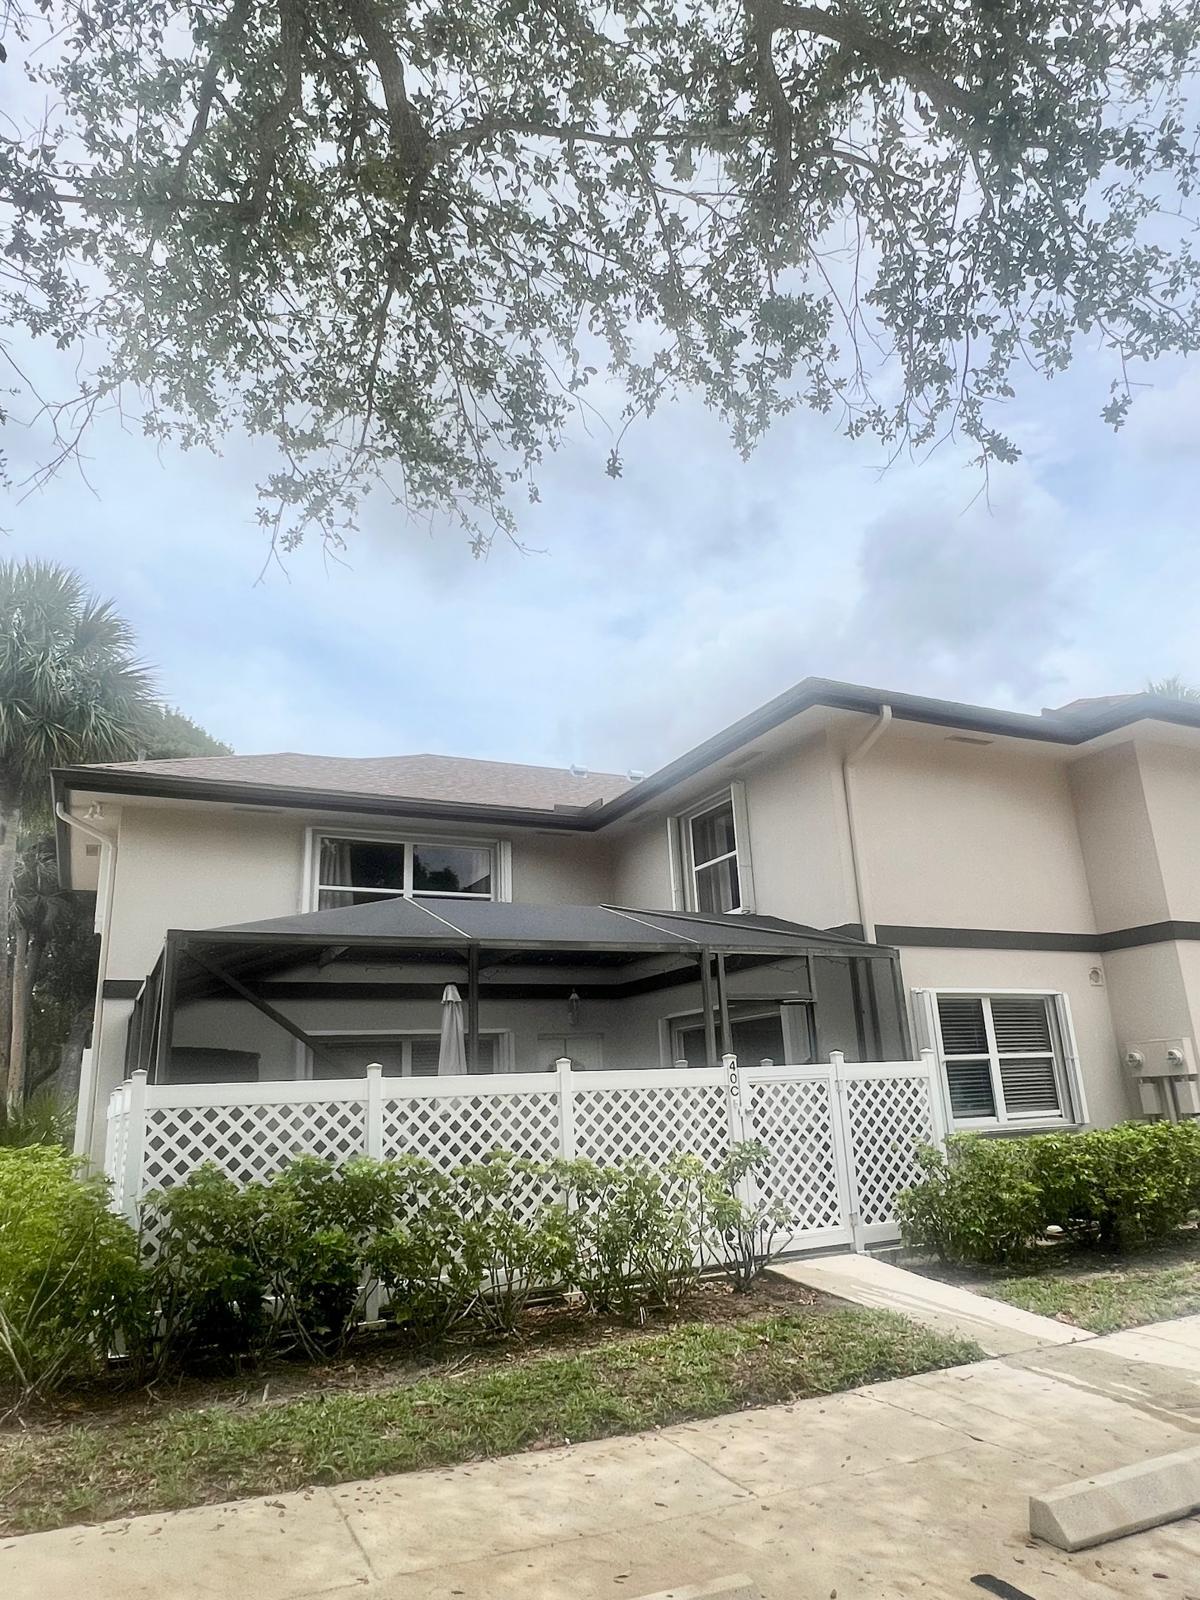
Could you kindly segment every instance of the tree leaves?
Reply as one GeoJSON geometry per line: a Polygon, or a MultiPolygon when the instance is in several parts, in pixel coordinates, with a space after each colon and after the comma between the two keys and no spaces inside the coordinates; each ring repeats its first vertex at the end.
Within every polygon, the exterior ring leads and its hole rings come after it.
{"type": "Polygon", "coordinates": [[[698,393],[723,416],[742,451],[798,403],[831,413],[847,433],[919,450],[955,428],[1002,461],[1015,455],[996,414],[1022,370],[1061,371],[1084,337],[1109,350],[1117,387],[1103,414],[1119,426],[1131,397],[1130,363],[1196,347],[1200,325],[1189,200],[1197,175],[1187,81],[1196,64],[1200,0],[1169,0],[1151,11],[1116,0],[1019,0],[1003,5],[850,2],[830,9],[775,0],[639,0],[610,9],[580,0],[533,8],[498,0],[394,6],[387,0],[112,1],[103,18],[48,2],[58,53],[42,50],[31,23],[14,29],[26,72],[62,109],[55,123],[0,146],[2,304],[15,327],[70,349],[94,339],[105,352],[57,421],[48,467],[70,457],[98,407],[135,389],[150,436],[216,449],[230,430],[270,440],[279,461],[261,485],[260,523],[285,547],[312,530],[337,543],[356,522],[363,494],[379,486],[418,515],[453,510],[481,551],[497,530],[515,531],[512,493],[575,426],[596,424],[587,379],[620,392],[607,471],[619,473],[622,431],[680,388],[698,393]]]}

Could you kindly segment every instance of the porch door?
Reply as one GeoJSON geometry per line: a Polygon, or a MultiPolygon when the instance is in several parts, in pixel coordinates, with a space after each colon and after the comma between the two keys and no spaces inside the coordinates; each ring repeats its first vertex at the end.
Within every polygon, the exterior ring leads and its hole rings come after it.
{"type": "Polygon", "coordinates": [[[539,1034],[539,1066],[544,1069],[552,1069],[557,1060],[564,1057],[570,1058],[574,1070],[587,1071],[603,1070],[603,1034],[597,1033],[539,1034]]]}

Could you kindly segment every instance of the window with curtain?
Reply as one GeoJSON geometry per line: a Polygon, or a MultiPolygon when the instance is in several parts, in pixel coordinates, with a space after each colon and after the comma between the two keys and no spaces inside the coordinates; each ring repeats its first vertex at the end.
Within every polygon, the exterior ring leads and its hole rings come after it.
{"type": "Polygon", "coordinates": [[[484,899],[494,898],[495,866],[493,849],[485,845],[366,839],[326,836],[319,839],[317,854],[317,908],[323,910],[361,904],[384,897],[436,895],[484,899]]]}
{"type": "Polygon", "coordinates": [[[740,910],[742,899],[733,797],[728,793],[720,799],[681,818],[681,834],[686,864],[685,894],[688,910],[724,913],[740,910]]]}
{"type": "Polygon", "coordinates": [[[1059,997],[1053,994],[965,994],[940,992],[934,997],[940,1053],[954,1122],[969,1125],[1038,1123],[1070,1120],[1073,1114],[1059,997]]]}

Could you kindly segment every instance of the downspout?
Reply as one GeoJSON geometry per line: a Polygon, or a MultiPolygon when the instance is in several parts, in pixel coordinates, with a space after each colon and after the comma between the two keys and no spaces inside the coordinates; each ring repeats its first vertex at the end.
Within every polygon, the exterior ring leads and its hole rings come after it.
{"type": "Polygon", "coordinates": [[[98,930],[101,940],[94,1004],[90,1064],[86,1085],[81,1079],[74,1140],[75,1155],[88,1155],[93,1134],[103,1012],[103,991],[109,944],[117,846],[115,838],[71,815],[60,801],[55,807],[55,815],[67,826],[98,842],[101,848],[101,868],[98,889],[98,930]]]}
{"type": "Polygon", "coordinates": [[[876,941],[875,923],[871,914],[865,859],[859,831],[855,802],[854,769],[875,746],[892,721],[892,707],[883,703],[875,723],[858,745],[842,757],[842,772],[844,795],[857,907],[864,940],[871,944],[876,941]]]}

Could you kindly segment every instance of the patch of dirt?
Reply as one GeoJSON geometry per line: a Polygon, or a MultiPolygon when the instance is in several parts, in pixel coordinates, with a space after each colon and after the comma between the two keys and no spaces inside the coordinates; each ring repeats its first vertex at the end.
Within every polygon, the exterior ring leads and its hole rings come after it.
{"type": "Polygon", "coordinates": [[[93,1427],[149,1420],[169,1409],[252,1406],[331,1393],[367,1393],[400,1387],[425,1379],[486,1370],[537,1356],[571,1354],[618,1341],[638,1340],[691,1324],[727,1324],[824,1303],[828,1298],[784,1278],[766,1274],[745,1294],[735,1295],[724,1278],[703,1279],[678,1310],[649,1314],[640,1325],[587,1313],[560,1300],[528,1307],[517,1334],[506,1337],[468,1329],[450,1336],[435,1347],[419,1349],[394,1330],[365,1331],[356,1338],[346,1354],[317,1365],[298,1359],[276,1359],[238,1374],[212,1377],[193,1376],[136,1388],[116,1365],[107,1380],[29,1409],[0,1426],[0,1434],[43,1432],[76,1425],[93,1427]]]}

